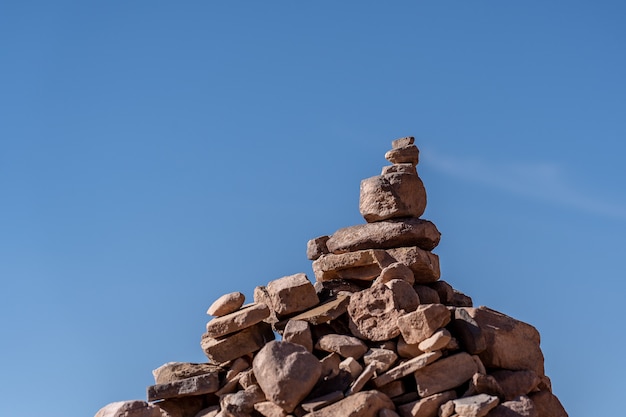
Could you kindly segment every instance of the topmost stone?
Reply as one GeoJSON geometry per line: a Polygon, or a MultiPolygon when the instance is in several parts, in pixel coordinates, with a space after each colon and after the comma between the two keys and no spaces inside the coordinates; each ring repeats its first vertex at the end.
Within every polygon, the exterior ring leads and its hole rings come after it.
{"type": "Polygon", "coordinates": [[[404,137],[392,141],[392,149],[396,149],[415,144],[414,143],[414,137],[404,137]]]}
{"type": "Polygon", "coordinates": [[[385,154],[385,158],[394,165],[399,164],[410,164],[415,167],[419,161],[419,149],[414,145],[409,145],[404,147],[392,149],[385,154]]]}

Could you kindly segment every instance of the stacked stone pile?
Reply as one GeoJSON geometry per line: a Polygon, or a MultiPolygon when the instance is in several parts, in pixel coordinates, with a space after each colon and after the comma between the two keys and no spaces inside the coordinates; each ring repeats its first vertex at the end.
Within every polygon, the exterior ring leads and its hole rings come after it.
{"type": "Polygon", "coordinates": [[[361,181],[359,209],[367,223],[337,230],[334,234],[309,240],[306,254],[313,262],[314,284],[302,273],[280,278],[254,289],[254,302],[244,305],[244,296],[239,292],[223,295],[207,309],[211,318],[200,341],[209,363],[167,363],[154,371],[155,385],[148,387],[148,401],[129,401],[110,404],[99,411],[97,417],[121,416],[132,417],[431,417],[562,417],[568,415],[552,392],[550,381],[545,374],[539,334],[534,327],[486,307],[473,308],[471,299],[440,278],[439,257],[431,251],[439,244],[440,234],[433,222],[421,218],[426,206],[426,192],[416,169],[420,155],[412,137],[395,140],[385,156],[392,165],[383,167],[381,175],[361,181]]]}

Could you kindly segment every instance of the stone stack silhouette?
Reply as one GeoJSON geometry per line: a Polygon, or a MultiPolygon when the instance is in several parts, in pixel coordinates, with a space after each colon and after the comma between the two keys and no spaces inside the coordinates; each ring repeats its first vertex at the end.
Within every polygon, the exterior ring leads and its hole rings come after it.
{"type": "Polygon", "coordinates": [[[343,228],[330,235],[309,240],[306,256],[313,261],[314,285],[303,272],[277,279],[254,289],[254,302],[244,305],[245,297],[239,292],[227,294],[216,300],[207,311],[212,317],[200,342],[209,363],[167,363],[154,371],[155,385],[148,387],[147,401],[124,401],[107,405],[95,415],[99,417],[289,417],[486,417],[567,417],[544,372],[544,359],[539,345],[540,337],[535,327],[485,307],[473,308],[471,299],[440,278],[439,257],[431,251],[439,244],[440,233],[432,222],[420,218],[426,207],[426,192],[416,169],[420,155],[412,137],[395,140],[385,157],[392,165],[383,167],[381,174],[361,181],[359,209],[367,223],[343,228]]]}

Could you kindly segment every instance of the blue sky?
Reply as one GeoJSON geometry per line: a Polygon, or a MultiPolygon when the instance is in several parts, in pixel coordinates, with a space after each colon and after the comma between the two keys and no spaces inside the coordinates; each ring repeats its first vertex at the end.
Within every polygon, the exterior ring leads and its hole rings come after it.
{"type": "Polygon", "coordinates": [[[0,4],[0,264],[3,377],[0,381],[0,416],[89,416],[109,402],[145,397],[145,387],[152,383],[151,370],[168,361],[205,361],[199,343],[207,318],[204,311],[219,295],[239,289],[250,298],[254,287],[284,275],[312,271],[304,253],[307,240],[363,221],[358,211],[359,181],[379,173],[391,140],[413,134],[421,151],[419,170],[430,198],[425,216],[443,232],[439,253],[443,278],[472,297],[476,305],[486,305],[537,326],[542,335],[542,347],[553,388],[572,417],[613,415],[615,399],[621,397],[626,364],[620,349],[626,342],[620,317],[625,295],[623,252],[626,242],[625,143],[626,131],[626,33],[623,2],[540,1],[354,2],[119,2],[22,1],[0,4]]]}

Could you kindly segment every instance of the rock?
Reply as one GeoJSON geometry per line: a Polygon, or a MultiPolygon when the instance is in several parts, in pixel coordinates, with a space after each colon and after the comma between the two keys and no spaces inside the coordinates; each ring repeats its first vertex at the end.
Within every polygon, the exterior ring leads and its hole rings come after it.
{"type": "Polygon", "coordinates": [[[375,285],[370,288],[354,294],[351,297],[348,309],[350,331],[359,338],[374,341],[380,341],[392,339],[400,334],[400,330],[397,323],[398,319],[404,311],[400,310],[393,290],[383,285],[375,285]]]}
{"type": "Polygon", "coordinates": [[[304,417],[377,417],[379,411],[383,409],[395,409],[393,402],[385,395],[376,391],[363,391],[347,397],[326,407],[304,415],[304,417]]]}
{"type": "Polygon", "coordinates": [[[405,341],[410,344],[422,342],[434,334],[438,329],[447,325],[450,320],[450,313],[444,304],[423,304],[418,306],[416,310],[403,315],[399,316],[397,320],[397,324],[402,335],[405,341]]]}
{"type": "Polygon", "coordinates": [[[100,409],[95,415],[95,417],[162,417],[160,408],[154,405],[146,403],[145,401],[135,400],[130,401],[124,401],[111,403],[100,409]]]}
{"type": "Polygon", "coordinates": [[[282,408],[270,401],[265,401],[254,404],[254,409],[264,417],[287,417],[287,414],[282,408]]]}
{"type": "Polygon", "coordinates": [[[313,348],[313,343],[310,326],[307,321],[299,320],[289,320],[286,325],[282,336],[284,341],[301,345],[307,349],[307,351],[312,352],[313,348]]]}
{"type": "Polygon", "coordinates": [[[456,391],[447,391],[441,393],[432,395],[410,403],[398,407],[398,411],[402,417],[437,417],[439,408],[443,404],[448,401],[456,398],[456,391]]]}
{"type": "Polygon", "coordinates": [[[372,381],[375,387],[380,387],[404,377],[437,361],[441,356],[441,352],[429,352],[404,362],[393,368],[381,375],[376,377],[372,381]]]}
{"type": "Polygon", "coordinates": [[[427,251],[433,250],[439,243],[441,234],[432,222],[416,218],[403,218],[351,226],[337,230],[327,241],[326,245],[329,252],[336,254],[368,249],[386,249],[416,246],[427,251]]]}
{"type": "Polygon", "coordinates": [[[352,395],[356,393],[361,391],[367,382],[376,374],[375,366],[372,364],[367,365],[363,371],[356,379],[347,391],[346,396],[352,395]]]}
{"type": "Polygon", "coordinates": [[[417,343],[412,344],[408,344],[400,334],[398,341],[396,350],[399,356],[403,358],[413,358],[418,356],[425,353],[418,348],[419,344],[417,343]]]}
{"type": "Polygon", "coordinates": [[[231,292],[233,293],[226,294],[220,297],[208,308],[207,313],[209,315],[220,317],[233,312],[239,309],[243,304],[245,300],[245,296],[240,292],[231,292]]]}
{"type": "Polygon", "coordinates": [[[302,403],[301,406],[304,411],[308,412],[312,412],[318,410],[336,402],[344,398],[344,395],[342,391],[334,391],[319,397],[317,397],[302,403]]]}
{"type": "Polygon", "coordinates": [[[409,145],[397,148],[388,151],[385,155],[385,159],[394,164],[410,164],[414,166],[419,163],[419,152],[418,148],[414,145],[409,145]]]}
{"type": "Polygon", "coordinates": [[[444,304],[440,301],[439,294],[435,290],[425,285],[417,284],[413,286],[414,290],[418,295],[421,304],[444,304]]]}
{"type": "Polygon", "coordinates": [[[463,417],[483,417],[487,415],[491,409],[495,408],[498,405],[499,401],[498,397],[492,396],[485,394],[478,394],[478,395],[456,399],[451,401],[454,406],[454,412],[463,417]]]}
{"type": "Polygon", "coordinates": [[[396,412],[390,409],[381,409],[378,414],[378,417],[400,417],[396,412]]]}
{"type": "Polygon", "coordinates": [[[163,384],[196,376],[214,372],[217,373],[223,370],[221,367],[213,364],[205,363],[201,363],[169,362],[152,371],[155,380],[155,384],[163,384]]]}
{"type": "Polygon", "coordinates": [[[452,306],[463,307],[472,307],[473,303],[472,298],[459,291],[455,289],[453,291],[453,298],[451,304],[452,306]]]}
{"type": "Polygon", "coordinates": [[[221,414],[225,417],[250,417],[250,416],[254,409],[254,404],[265,401],[265,397],[258,385],[254,385],[242,391],[237,391],[236,393],[223,395],[220,399],[221,414]]]}
{"type": "Polygon", "coordinates": [[[266,286],[258,286],[254,288],[253,297],[254,303],[259,304],[264,304],[269,307],[270,311],[270,316],[264,320],[267,323],[273,325],[279,321],[273,309],[272,305],[272,301],[267,290],[266,286]]]}
{"type": "Polygon", "coordinates": [[[396,280],[397,279],[405,281],[410,284],[414,284],[415,278],[413,272],[409,267],[399,262],[396,262],[384,268],[383,268],[378,278],[375,280],[373,285],[386,283],[392,280],[396,280]]]}
{"type": "Polygon", "coordinates": [[[452,389],[461,385],[472,378],[477,371],[476,364],[470,355],[464,352],[446,357],[419,369],[414,372],[414,376],[417,384],[417,390],[420,396],[424,397],[452,389]]]}
{"type": "Polygon", "coordinates": [[[387,254],[392,258],[392,262],[399,262],[405,264],[413,271],[415,282],[419,284],[436,282],[440,276],[439,257],[431,252],[423,250],[417,247],[403,247],[399,248],[388,249],[387,254]]]}
{"type": "Polygon", "coordinates": [[[357,359],[361,358],[368,349],[366,345],[360,340],[358,338],[345,335],[335,334],[329,334],[321,337],[317,342],[315,346],[316,349],[328,352],[335,352],[345,358],[350,357],[357,359]]]}
{"type": "Polygon", "coordinates": [[[431,336],[418,344],[418,349],[424,352],[430,352],[434,351],[441,350],[447,346],[451,339],[451,335],[449,331],[445,329],[440,329],[431,336]]]}
{"type": "Polygon", "coordinates": [[[381,175],[384,175],[394,173],[404,173],[413,175],[417,175],[416,166],[410,163],[403,163],[401,164],[396,164],[388,166],[384,166],[381,171],[381,175]]]}
{"type": "Polygon", "coordinates": [[[220,412],[220,408],[219,405],[213,405],[199,411],[194,417],[216,417],[219,412],[220,412]]]}
{"type": "Polygon", "coordinates": [[[340,293],[340,294],[313,308],[290,318],[292,320],[305,321],[313,325],[318,325],[336,319],[345,313],[346,313],[350,299],[350,295],[346,293],[340,293]]]}
{"type": "Polygon", "coordinates": [[[416,310],[420,303],[419,297],[411,285],[407,281],[399,279],[393,279],[383,284],[392,291],[395,303],[398,309],[404,312],[410,312],[416,310]]]}
{"type": "Polygon", "coordinates": [[[540,379],[535,372],[530,370],[516,371],[506,370],[505,369],[492,371],[490,374],[498,383],[502,390],[505,401],[510,401],[520,396],[528,394],[536,389],[540,382],[540,379]]]}
{"type": "Polygon", "coordinates": [[[470,396],[480,394],[487,394],[492,396],[496,396],[500,398],[504,398],[503,394],[502,389],[494,377],[490,375],[486,375],[482,373],[475,373],[469,383],[469,387],[463,396],[470,396]]]}
{"type": "Polygon", "coordinates": [[[441,304],[448,305],[452,305],[454,297],[454,290],[451,285],[444,281],[439,281],[428,283],[429,287],[435,290],[438,294],[441,304]]]}
{"type": "Polygon", "coordinates": [[[357,282],[338,279],[336,280],[321,281],[317,280],[314,284],[314,287],[321,302],[325,302],[331,300],[335,300],[340,293],[348,295],[360,291],[366,287],[370,286],[368,282],[357,282]]]}
{"type": "Polygon", "coordinates": [[[467,352],[471,354],[478,354],[484,351],[487,347],[486,341],[478,324],[470,315],[466,309],[460,308],[456,308],[454,311],[454,317],[451,323],[451,327],[456,337],[467,352]]]}
{"type": "Polygon", "coordinates": [[[478,308],[466,308],[466,310],[479,326],[486,342],[486,349],[478,354],[486,367],[491,368],[500,368],[514,370],[533,370],[539,376],[544,375],[544,359],[540,347],[540,337],[538,331],[532,326],[491,309],[482,307],[478,308]]]}
{"type": "Polygon", "coordinates": [[[318,304],[319,300],[315,289],[304,273],[300,273],[293,275],[284,277],[271,281],[266,288],[271,300],[271,306],[278,316],[283,316],[303,311],[318,304]]]}
{"type": "MultiPolygon", "coordinates": [[[[540,417],[537,413],[535,406],[529,398],[525,396],[521,396],[511,401],[507,401],[494,408],[487,416],[490,417],[540,417]]],[[[557,417],[554,415],[548,415],[545,417],[557,417]]]]}
{"type": "Polygon", "coordinates": [[[164,399],[175,398],[197,395],[201,395],[216,392],[219,388],[219,377],[217,371],[205,374],[167,383],[149,386],[147,390],[148,401],[152,401],[164,399]]]}
{"type": "Polygon", "coordinates": [[[558,398],[549,391],[540,391],[529,394],[529,398],[534,402],[538,417],[569,417],[558,398]]]}
{"type": "Polygon", "coordinates": [[[424,212],[427,200],[424,186],[419,176],[405,173],[392,173],[361,180],[359,208],[361,214],[368,223],[396,218],[413,217],[419,218],[424,212]]]}
{"type": "Polygon", "coordinates": [[[400,396],[406,393],[406,388],[403,380],[396,380],[378,388],[379,391],[383,393],[389,397],[393,399],[395,397],[400,396]]]}
{"type": "Polygon", "coordinates": [[[181,417],[194,416],[208,406],[205,400],[205,396],[190,396],[190,397],[167,399],[154,403],[161,409],[162,417],[181,417]]]}
{"type": "Polygon", "coordinates": [[[232,334],[225,338],[219,339],[212,338],[206,332],[202,337],[201,346],[207,357],[215,363],[223,363],[237,358],[261,349],[268,341],[274,340],[274,334],[270,325],[266,323],[262,322],[239,332],[232,334]]]}
{"type": "Polygon", "coordinates": [[[296,407],[311,391],[321,375],[322,366],[316,357],[309,352],[302,346],[287,342],[272,341],[266,344],[256,355],[253,361],[253,369],[257,380],[267,399],[273,402],[290,414],[296,407]]]}
{"type": "MultiPolygon", "coordinates": [[[[337,375],[339,372],[339,367],[342,360],[338,354],[333,352],[320,360],[322,367],[321,377],[331,377],[337,375]]],[[[348,358],[345,360],[350,359],[355,360],[352,358],[348,358]]]]}
{"type": "Polygon", "coordinates": [[[307,242],[307,249],[306,253],[309,260],[314,260],[318,259],[321,255],[329,253],[329,251],[326,244],[330,236],[322,236],[317,238],[312,239],[307,242]]]}
{"type": "Polygon", "coordinates": [[[355,379],[362,373],[363,369],[362,365],[353,357],[349,357],[339,363],[339,369],[348,372],[353,379],[355,379]]]}
{"type": "Polygon", "coordinates": [[[392,149],[397,149],[412,145],[414,144],[414,137],[407,136],[409,137],[404,137],[391,141],[392,149]]]}
{"type": "Polygon", "coordinates": [[[342,279],[347,280],[372,281],[378,277],[383,269],[395,261],[383,250],[363,250],[341,254],[331,254],[323,255],[313,262],[312,267],[317,280],[321,281],[338,280],[342,279]]]}
{"type": "Polygon", "coordinates": [[[236,311],[210,320],[207,324],[207,333],[210,337],[217,338],[245,329],[264,320],[270,316],[270,311],[266,304],[260,303],[254,303],[236,311]]]}
{"type": "Polygon", "coordinates": [[[393,350],[377,348],[371,348],[364,354],[363,358],[365,365],[373,365],[377,373],[380,374],[388,370],[396,361],[398,357],[396,353],[393,350]]]}

